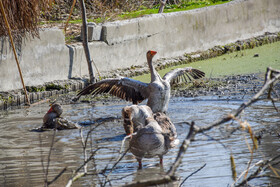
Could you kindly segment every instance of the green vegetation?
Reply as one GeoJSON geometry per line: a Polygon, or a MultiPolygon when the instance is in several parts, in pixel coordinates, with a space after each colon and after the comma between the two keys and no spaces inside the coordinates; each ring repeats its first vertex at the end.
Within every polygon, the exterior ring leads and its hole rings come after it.
{"type": "Polygon", "coordinates": [[[45,86],[26,86],[27,91],[30,92],[37,92],[46,91],[46,90],[45,86]]]}
{"type": "MultiPolygon", "coordinates": [[[[164,9],[164,13],[174,12],[183,11],[200,8],[215,5],[226,3],[232,1],[230,0],[184,0],[177,4],[167,4],[164,9]]],[[[122,19],[130,19],[140,17],[144,15],[155,14],[157,14],[160,5],[158,4],[150,8],[141,5],[140,10],[125,12],[120,13],[122,14],[117,15],[115,19],[121,20],[122,19]]],[[[92,22],[99,23],[104,22],[104,20],[107,20],[113,18],[110,16],[106,16],[108,17],[102,18],[100,17],[91,19],[87,19],[88,22],[92,22]]],[[[64,20],[60,20],[52,21],[50,20],[46,22],[42,22],[39,24],[43,24],[47,23],[49,24],[56,23],[61,23],[66,21],[64,20]]],[[[72,24],[81,24],[83,20],[79,19],[74,19],[76,20],[70,20],[69,23],[72,24]]]]}
{"type": "MultiPolygon", "coordinates": [[[[115,8],[109,7],[105,8],[102,12],[100,8],[93,8],[90,2],[88,2],[87,12],[88,16],[87,21],[89,22],[102,23],[106,21],[122,20],[126,19],[130,19],[140,17],[144,15],[157,14],[159,9],[160,4],[158,3],[154,6],[152,2],[146,2],[146,4],[142,2],[137,2],[138,5],[128,6],[127,2],[123,6],[120,4],[115,4],[115,8]],[[144,5],[140,6],[139,3],[144,5]]],[[[176,4],[166,4],[164,9],[164,13],[183,11],[205,7],[215,5],[226,3],[232,0],[183,0],[176,4]]],[[[57,4],[58,7],[54,8],[54,11],[48,16],[53,19],[45,19],[43,18],[39,25],[47,24],[56,25],[62,29],[65,27],[62,23],[66,22],[65,16],[68,17],[69,11],[65,12],[65,7],[73,5],[71,3],[69,4],[64,2],[64,4],[57,4]]],[[[79,35],[80,31],[80,27],[75,27],[75,26],[68,29],[65,35],[65,39],[66,43],[79,42],[80,40],[79,35]]],[[[77,25],[82,24],[82,20],[80,16],[80,10],[74,8],[75,16],[74,20],[70,18],[69,24],[77,25]]],[[[43,14],[46,18],[47,13],[43,14]]]]}
{"type": "MultiPolygon", "coordinates": [[[[200,8],[215,5],[221,4],[231,1],[229,0],[199,0],[195,1],[185,0],[180,3],[176,4],[167,4],[164,9],[164,13],[174,12],[183,11],[200,8]]],[[[125,12],[121,15],[119,15],[120,18],[125,19],[129,19],[144,16],[142,15],[157,14],[158,12],[158,10],[160,5],[156,5],[151,9],[150,9],[144,6],[142,6],[140,10],[131,12],[125,12]]]]}
{"type": "MultiPolygon", "coordinates": [[[[92,17],[87,19],[88,22],[102,23],[103,22],[107,20],[107,21],[130,19],[140,17],[146,15],[153,14],[157,14],[159,9],[160,4],[159,4],[152,6],[141,6],[137,10],[118,13],[116,14],[112,13],[112,14],[105,15],[102,17],[92,17]]],[[[232,1],[230,0],[182,0],[180,3],[176,4],[166,4],[165,8],[164,9],[164,13],[183,11],[200,8],[209,6],[222,4],[225,3],[232,1]]],[[[69,33],[65,33],[65,39],[66,43],[68,43],[80,41],[80,37],[77,37],[77,32],[75,35],[72,29],[69,33]]],[[[79,19],[74,19],[76,20],[70,20],[69,23],[72,24],[81,24],[83,20],[79,19]]],[[[44,23],[50,24],[61,23],[66,21],[64,20],[58,20],[56,21],[47,21],[44,23]]],[[[43,23],[41,22],[41,24],[45,24],[43,23]]],[[[79,28],[78,33],[80,30],[79,28]]]]}
{"type": "Polygon", "coordinates": [[[78,40],[80,39],[76,37],[78,36],[70,35],[65,35],[65,40],[66,44],[68,44],[74,41],[78,40]]]}
{"type": "MultiPolygon", "coordinates": [[[[30,92],[41,92],[46,91],[55,90],[70,89],[70,85],[68,84],[60,85],[52,83],[48,83],[50,84],[47,84],[43,86],[26,86],[27,91],[30,92]]],[[[0,97],[1,99],[1,94],[0,97]]]]}
{"type": "MultiPolygon", "coordinates": [[[[246,74],[255,73],[264,73],[267,67],[271,67],[276,69],[280,69],[280,55],[279,51],[280,47],[280,42],[276,42],[274,43],[265,45],[251,49],[247,49],[223,55],[218,57],[200,61],[194,62],[189,64],[185,64],[161,70],[159,72],[161,76],[168,72],[172,69],[190,66],[194,68],[198,68],[206,73],[206,77],[220,77],[230,75],[246,74]],[[257,57],[253,57],[256,55],[257,57]]],[[[134,77],[135,79],[146,82],[150,82],[150,74],[143,75],[134,77]]]]}
{"type": "Polygon", "coordinates": [[[52,83],[51,83],[47,85],[46,84],[46,89],[47,91],[52,90],[60,90],[65,89],[63,86],[52,83]]]}

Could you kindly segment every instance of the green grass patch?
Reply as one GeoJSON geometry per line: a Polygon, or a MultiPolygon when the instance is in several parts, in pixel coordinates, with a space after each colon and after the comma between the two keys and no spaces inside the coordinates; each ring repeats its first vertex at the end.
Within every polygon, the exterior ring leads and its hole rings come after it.
{"type": "MultiPolygon", "coordinates": [[[[164,9],[164,13],[183,11],[200,8],[210,6],[217,5],[229,2],[232,0],[207,0],[189,1],[185,0],[180,3],[171,5],[167,4],[164,9]]],[[[157,14],[159,9],[159,4],[154,6],[154,7],[150,9],[144,6],[141,7],[140,10],[129,12],[125,12],[119,15],[117,15],[117,19],[130,19],[140,17],[144,15],[155,14],[157,14]]],[[[105,17],[107,18],[101,18],[87,19],[88,22],[92,22],[99,23],[103,22],[109,18],[110,17],[105,17]]],[[[66,22],[66,20],[57,20],[59,21],[54,21],[40,22],[41,25],[46,24],[59,23],[66,22]]],[[[83,20],[79,19],[75,19],[77,20],[70,20],[69,23],[72,24],[81,24],[83,20]]]]}
{"type": "MultiPolygon", "coordinates": [[[[187,1],[182,1],[181,3],[169,5],[167,4],[164,9],[164,13],[168,13],[173,12],[183,11],[200,8],[209,6],[221,4],[228,2],[232,0],[217,0],[219,1],[211,0],[202,0],[200,1],[195,1],[191,2],[187,1]]],[[[122,19],[128,19],[140,17],[144,15],[155,14],[157,14],[160,5],[157,5],[152,8],[153,9],[148,9],[148,8],[143,6],[140,10],[131,12],[125,12],[121,15],[118,16],[122,19]]]]}

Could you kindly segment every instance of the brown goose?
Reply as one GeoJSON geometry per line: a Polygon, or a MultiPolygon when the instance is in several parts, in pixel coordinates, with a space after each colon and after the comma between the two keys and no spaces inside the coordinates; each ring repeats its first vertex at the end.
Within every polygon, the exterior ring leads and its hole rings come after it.
{"type": "Polygon", "coordinates": [[[80,96],[85,95],[92,94],[94,95],[102,93],[108,93],[131,102],[132,100],[133,104],[137,104],[141,102],[145,99],[149,99],[147,105],[151,108],[153,112],[166,112],[167,110],[170,97],[170,92],[171,88],[170,84],[180,76],[183,76],[185,80],[198,79],[204,77],[205,73],[192,67],[178,68],[171,71],[166,74],[161,78],[152,63],[152,59],[157,52],[149,50],[146,55],[147,56],[147,60],[151,75],[151,83],[145,83],[125,77],[105,79],[98,82],[94,84],[92,84],[81,90],[73,100],[75,101],[79,99],[80,96]]]}
{"type": "MultiPolygon", "coordinates": [[[[173,147],[178,143],[176,129],[174,125],[169,118],[165,114],[160,112],[153,114],[154,117],[146,117],[140,113],[145,113],[147,110],[143,112],[141,106],[134,105],[126,107],[125,106],[126,110],[123,110],[124,121],[124,127],[127,134],[132,136],[129,143],[130,150],[136,157],[139,164],[139,168],[142,168],[142,157],[149,158],[157,156],[160,158],[160,164],[163,165],[163,155],[167,153],[169,149],[173,147]],[[145,118],[145,122],[144,127],[138,128],[136,135],[131,133],[135,132],[134,125],[134,121],[143,121],[143,118],[145,118]]],[[[153,113],[149,113],[150,116],[153,113]]]]}
{"type": "Polygon", "coordinates": [[[81,127],[77,124],[69,121],[61,117],[61,115],[63,112],[63,110],[60,104],[56,103],[54,104],[52,104],[51,107],[48,111],[44,116],[43,120],[43,124],[41,128],[40,128],[41,130],[48,129],[53,129],[55,128],[59,130],[68,129],[74,129],[79,128],[81,127]]]}

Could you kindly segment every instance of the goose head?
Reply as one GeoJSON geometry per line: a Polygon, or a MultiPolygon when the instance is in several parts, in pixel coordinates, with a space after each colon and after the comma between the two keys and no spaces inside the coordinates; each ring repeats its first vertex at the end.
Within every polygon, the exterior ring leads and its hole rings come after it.
{"type": "Polygon", "coordinates": [[[149,50],[146,55],[148,63],[149,62],[151,62],[153,57],[157,54],[157,52],[152,50],[149,50]]]}

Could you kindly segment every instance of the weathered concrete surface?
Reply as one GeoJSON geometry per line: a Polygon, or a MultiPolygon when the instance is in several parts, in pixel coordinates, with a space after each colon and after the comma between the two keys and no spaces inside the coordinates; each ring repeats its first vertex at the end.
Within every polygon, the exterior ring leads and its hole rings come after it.
{"type": "MultiPolygon", "coordinates": [[[[110,23],[104,23],[102,31],[102,42],[95,42],[90,44],[91,54],[100,72],[118,68],[126,68],[135,65],[143,65],[146,60],[145,54],[147,50],[152,49],[159,51],[155,58],[168,58],[182,55],[182,54],[211,48],[217,45],[223,45],[240,40],[254,37],[269,32],[280,32],[280,0],[238,0],[226,4],[188,11],[164,14],[149,15],[141,18],[114,22],[110,23]]],[[[73,50],[77,50],[73,60],[79,67],[79,73],[85,71],[81,74],[73,73],[74,76],[80,76],[83,74],[87,74],[86,63],[80,64],[78,63],[86,60],[81,45],[73,45],[73,50]]]]}
{"type": "MultiPolygon", "coordinates": [[[[65,45],[64,34],[56,29],[48,29],[43,32],[40,32],[40,40],[38,39],[27,38],[23,40],[21,48],[17,50],[19,60],[24,80],[26,85],[38,85],[47,82],[55,80],[59,80],[68,79],[69,69],[69,49],[65,45]]],[[[3,91],[17,89],[22,87],[18,70],[14,56],[7,40],[3,39],[0,42],[1,45],[0,48],[1,53],[0,58],[0,90],[3,91]]]]}
{"type": "MultiPolygon", "coordinates": [[[[101,41],[93,42],[89,43],[91,55],[100,72],[108,71],[120,68],[125,68],[137,65],[143,65],[146,61],[145,52],[150,49],[159,51],[155,58],[166,58],[178,56],[191,52],[208,49],[218,45],[222,45],[263,34],[266,32],[280,32],[280,0],[237,0],[226,4],[188,11],[164,14],[151,15],[136,19],[107,23],[102,26],[101,41]]],[[[26,85],[35,85],[54,80],[60,80],[75,77],[82,77],[88,74],[87,64],[82,45],[78,44],[66,46],[62,32],[58,30],[48,30],[41,34],[41,40],[35,39],[25,39],[20,51],[19,56],[23,75],[26,85]]],[[[21,88],[21,83],[11,49],[7,45],[6,40],[0,40],[0,91],[4,91],[21,88]]]]}
{"type": "Polygon", "coordinates": [[[187,52],[192,52],[198,50],[205,50],[216,45],[221,45],[263,34],[265,31],[274,32],[279,31],[280,27],[280,0],[238,0],[225,4],[187,11],[156,15],[150,15],[142,18],[104,24],[104,41],[111,45],[117,45],[120,43],[131,43],[135,40],[135,50],[141,44],[140,48],[137,54],[144,54],[146,50],[151,48],[158,51],[157,58],[177,56],[187,52]]]}

